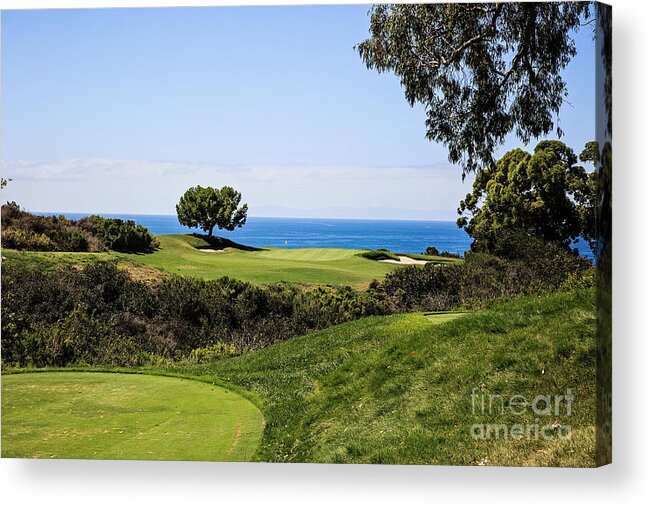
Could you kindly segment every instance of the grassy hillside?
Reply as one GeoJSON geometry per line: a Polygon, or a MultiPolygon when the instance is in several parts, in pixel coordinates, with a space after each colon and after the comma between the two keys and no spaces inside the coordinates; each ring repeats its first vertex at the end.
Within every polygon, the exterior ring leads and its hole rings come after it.
{"type": "Polygon", "coordinates": [[[591,289],[508,302],[492,310],[450,319],[449,315],[414,314],[369,318],[337,326],[210,366],[182,371],[188,374],[216,377],[259,393],[264,401],[267,424],[259,453],[261,460],[326,462],[592,466],[594,449],[595,370],[594,351],[594,295],[591,289]],[[574,397],[569,417],[564,410],[557,416],[537,416],[529,406],[524,415],[515,415],[507,409],[505,414],[473,413],[473,387],[484,395],[500,395],[508,402],[512,396],[523,396],[530,402],[538,395],[562,396],[569,387],[574,397]],[[572,426],[572,439],[514,438],[472,439],[472,424],[528,424],[530,437],[533,425],[555,429],[572,426]]]}
{"type": "Polygon", "coordinates": [[[250,460],[256,450],[263,425],[262,414],[251,402],[224,388],[194,381],[156,376],[69,372],[2,375],[2,457],[15,457],[122,459],[239,461],[250,460]]]}
{"type": "Polygon", "coordinates": [[[291,282],[311,284],[345,284],[360,288],[367,286],[373,278],[381,278],[396,267],[355,256],[361,250],[334,249],[330,248],[286,249],[273,248],[261,250],[253,250],[228,247],[221,251],[205,251],[215,246],[202,242],[201,238],[185,235],[163,235],[158,237],[161,244],[159,250],[154,253],[127,255],[126,258],[177,274],[212,279],[226,276],[256,283],[291,282]]]}

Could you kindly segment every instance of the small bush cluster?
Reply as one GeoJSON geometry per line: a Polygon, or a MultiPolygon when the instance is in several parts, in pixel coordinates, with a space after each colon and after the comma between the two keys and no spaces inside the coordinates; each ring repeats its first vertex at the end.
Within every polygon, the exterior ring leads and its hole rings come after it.
{"type": "Polygon", "coordinates": [[[218,341],[205,347],[200,347],[191,351],[189,358],[189,362],[195,364],[200,364],[214,362],[222,359],[239,355],[244,351],[239,349],[232,343],[227,343],[220,341],[218,341]]]}
{"type": "Polygon", "coordinates": [[[90,216],[77,221],[68,219],[63,216],[37,216],[23,210],[15,203],[8,203],[2,206],[2,247],[22,250],[45,251],[92,252],[111,250],[122,252],[148,252],[158,247],[158,240],[152,236],[146,228],[129,220],[109,219],[98,216],[90,216]]]}

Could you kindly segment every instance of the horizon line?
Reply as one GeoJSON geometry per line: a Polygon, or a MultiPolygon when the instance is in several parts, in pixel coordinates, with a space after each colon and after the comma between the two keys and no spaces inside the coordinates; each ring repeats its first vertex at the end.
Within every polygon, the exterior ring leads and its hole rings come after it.
{"type": "MultiPolygon", "coordinates": [[[[371,218],[367,217],[363,218],[355,217],[336,217],[298,216],[273,216],[251,215],[246,218],[284,219],[296,219],[335,220],[362,220],[385,221],[405,221],[428,222],[451,222],[456,223],[456,219],[444,219],[414,218],[371,218]]],[[[64,211],[47,211],[39,210],[35,211],[23,210],[33,214],[60,215],[72,214],[89,216],[94,215],[118,215],[122,217],[131,216],[173,217],[177,215],[171,213],[142,213],[120,212],[108,212],[64,211]]]]}

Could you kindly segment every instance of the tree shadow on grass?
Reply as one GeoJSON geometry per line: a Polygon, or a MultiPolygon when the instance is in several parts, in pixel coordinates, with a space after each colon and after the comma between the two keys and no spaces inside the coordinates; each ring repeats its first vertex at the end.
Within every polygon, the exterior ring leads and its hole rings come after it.
{"type": "Polygon", "coordinates": [[[200,250],[208,248],[218,250],[222,250],[226,248],[232,248],[244,251],[263,251],[266,249],[262,248],[252,247],[237,243],[228,239],[216,236],[210,236],[194,233],[189,235],[201,241],[202,242],[192,242],[192,246],[200,250]]]}

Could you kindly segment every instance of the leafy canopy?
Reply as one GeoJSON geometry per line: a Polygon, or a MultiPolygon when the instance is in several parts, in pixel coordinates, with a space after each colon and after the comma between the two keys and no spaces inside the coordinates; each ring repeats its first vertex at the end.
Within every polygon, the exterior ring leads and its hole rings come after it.
{"type": "Polygon", "coordinates": [[[562,133],[556,120],[566,92],[566,83],[560,74],[577,52],[571,35],[590,14],[589,2],[555,2],[535,3],[515,2],[475,4],[452,3],[442,4],[390,4],[373,6],[370,12],[370,38],[355,46],[366,66],[382,72],[393,72],[399,77],[409,104],[423,103],[426,113],[426,138],[447,145],[450,162],[461,164],[464,176],[492,163],[494,150],[504,142],[506,135],[513,131],[525,144],[549,133],[556,127],[559,138],[562,133]]]}
{"type": "Polygon", "coordinates": [[[187,190],[180,200],[176,207],[179,224],[194,228],[198,227],[212,236],[215,225],[220,229],[231,231],[238,227],[242,227],[246,222],[248,206],[245,202],[240,208],[241,193],[226,185],[220,189],[209,187],[196,186],[187,190]]]}
{"type": "MultiPolygon", "coordinates": [[[[464,228],[469,235],[475,239],[472,249],[492,251],[498,236],[505,230],[517,230],[546,241],[560,243],[568,250],[573,241],[580,236],[592,243],[594,236],[594,216],[595,184],[594,173],[587,173],[583,167],[577,164],[578,160],[572,149],[559,140],[541,141],[531,154],[521,149],[517,149],[507,152],[500,160],[477,173],[472,190],[459,205],[457,225],[464,228]]],[[[579,157],[583,161],[592,161],[597,143],[589,142],[579,157]]]]}

